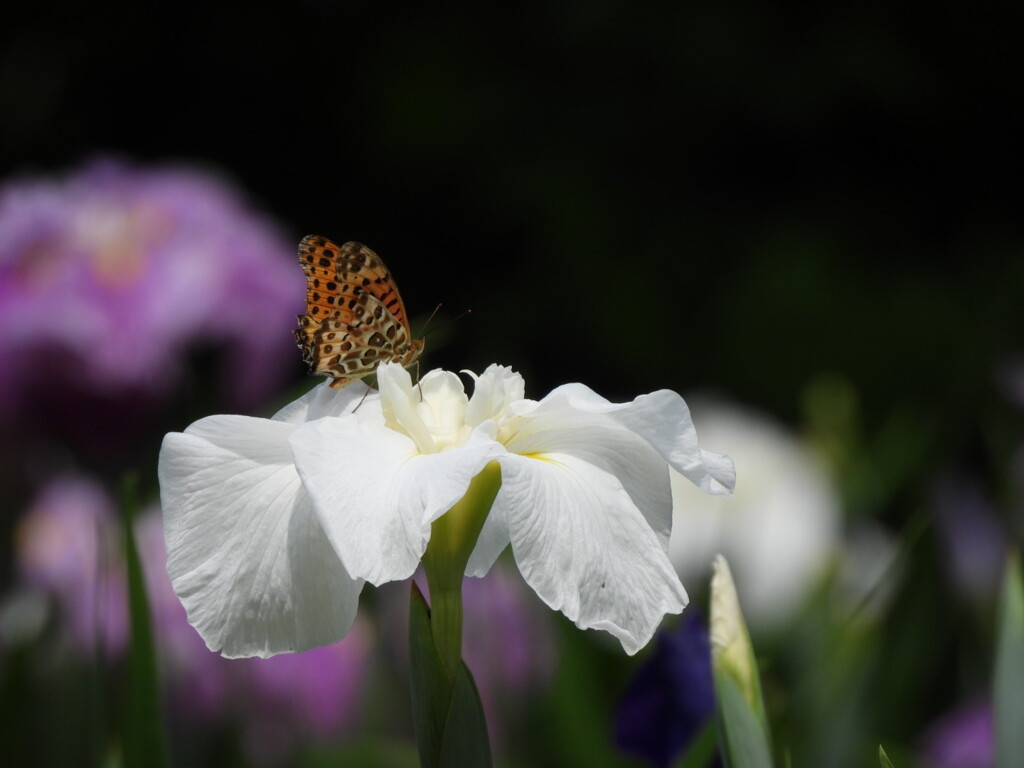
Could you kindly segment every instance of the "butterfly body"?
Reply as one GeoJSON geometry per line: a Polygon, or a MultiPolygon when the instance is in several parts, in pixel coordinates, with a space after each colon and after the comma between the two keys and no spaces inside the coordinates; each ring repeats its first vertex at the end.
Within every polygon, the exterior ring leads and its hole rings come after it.
{"type": "Polygon", "coordinates": [[[381,362],[398,362],[405,368],[415,363],[423,349],[423,339],[413,339],[402,300],[386,266],[377,254],[365,245],[352,241],[339,246],[324,237],[309,235],[299,245],[299,260],[307,279],[307,301],[306,314],[298,316],[299,326],[294,335],[312,374],[332,377],[330,386],[337,389],[374,372],[381,362]]]}

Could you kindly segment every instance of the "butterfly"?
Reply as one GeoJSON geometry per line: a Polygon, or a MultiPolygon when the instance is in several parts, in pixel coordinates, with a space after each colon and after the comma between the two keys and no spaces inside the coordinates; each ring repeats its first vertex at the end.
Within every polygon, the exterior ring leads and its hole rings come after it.
{"type": "Polygon", "coordinates": [[[340,246],[323,237],[308,234],[299,244],[298,257],[307,279],[307,305],[305,314],[298,316],[299,325],[295,337],[312,374],[331,377],[330,387],[339,389],[356,380],[373,373],[381,362],[399,362],[404,368],[412,365],[423,351],[423,339],[413,339],[403,302],[387,268],[378,255],[365,245],[352,241],[340,246]]]}

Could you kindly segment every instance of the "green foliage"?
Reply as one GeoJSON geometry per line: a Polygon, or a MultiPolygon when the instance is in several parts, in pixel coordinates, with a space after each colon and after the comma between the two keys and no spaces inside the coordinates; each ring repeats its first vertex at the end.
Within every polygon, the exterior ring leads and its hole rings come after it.
{"type": "Polygon", "coordinates": [[[675,763],[674,768],[706,768],[711,764],[717,753],[717,723],[713,717],[707,724],[694,738],[684,755],[675,763]]]}
{"type": "Polygon", "coordinates": [[[1011,768],[1018,765],[1024,750],[1024,643],[1024,583],[1022,579],[1021,560],[1019,552],[1015,552],[1008,558],[1001,600],[998,642],[995,668],[994,697],[996,749],[996,768],[1011,768]]]}
{"type": "Polygon", "coordinates": [[[718,698],[718,710],[723,732],[728,764],[731,768],[771,768],[772,762],[768,735],[764,722],[753,709],[736,682],[730,675],[715,670],[715,685],[718,698]]]}
{"type": "Polygon", "coordinates": [[[409,634],[413,714],[422,768],[490,768],[491,756],[484,715],[476,686],[466,665],[461,662],[453,680],[434,642],[430,609],[415,583],[411,589],[409,634]]]}
{"type": "Polygon", "coordinates": [[[546,746],[542,753],[533,751],[533,759],[547,765],[584,765],[590,768],[618,768],[628,762],[613,746],[612,735],[615,697],[625,686],[630,671],[619,648],[595,640],[604,640],[595,633],[583,633],[564,617],[559,616],[556,620],[559,631],[558,663],[550,693],[540,704],[530,723],[532,730],[546,746]]]}
{"type": "Polygon", "coordinates": [[[136,474],[129,474],[122,480],[122,518],[124,522],[125,561],[127,568],[131,637],[128,661],[128,675],[123,722],[122,741],[125,765],[135,768],[164,768],[167,764],[167,754],[160,703],[160,689],[156,663],[156,656],[147,595],[132,524],[138,508],[137,493],[138,479],[136,474]]]}

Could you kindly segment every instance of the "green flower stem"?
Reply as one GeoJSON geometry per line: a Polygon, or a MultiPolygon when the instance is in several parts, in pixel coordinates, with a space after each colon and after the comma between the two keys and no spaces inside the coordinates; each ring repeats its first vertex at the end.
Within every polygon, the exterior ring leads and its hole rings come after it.
{"type": "Polygon", "coordinates": [[[501,485],[500,465],[492,460],[471,482],[464,497],[432,525],[431,538],[423,558],[430,594],[431,616],[431,629],[435,645],[451,680],[455,678],[461,663],[462,617],[462,581],[467,564],[491,507],[501,485]]]}
{"type": "Polygon", "coordinates": [[[438,584],[437,579],[430,579],[430,573],[428,569],[428,580],[430,600],[431,633],[450,681],[454,679],[461,656],[461,646],[463,615],[461,588],[452,588],[446,584],[438,584]]]}
{"type": "Polygon", "coordinates": [[[413,717],[422,768],[491,768],[492,763],[485,719],[478,692],[469,670],[461,658],[462,623],[462,585],[465,569],[501,484],[500,465],[491,461],[471,482],[464,497],[432,525],[431,538],[423,558],[430,594],[429,608],[414,581],[411,588],[409,636],[413,717]]]}

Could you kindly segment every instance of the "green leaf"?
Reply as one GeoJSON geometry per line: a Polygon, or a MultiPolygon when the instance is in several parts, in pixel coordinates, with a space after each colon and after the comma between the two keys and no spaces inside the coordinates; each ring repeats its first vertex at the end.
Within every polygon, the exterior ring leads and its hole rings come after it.
{"type": "Polygon", "coordinates": [[[894,768],[893,764],[887,755],[883,747],[879,744],[879,759],[881,768],[894,768]]]}
{"type": "MultiPolygon", "coordinates": [[[[611,731],[615,698],[625,685],[626,673],[624,658],[618,648],[611,652],[580,630],[569,620],[559,614],[554,617],[554,625],[558,630],[557,653],[558,661],[550,691],[529,714],[530,730],[537,735],[536,741],[543,744],[543,754],[549,765],[585,766],[589,768],[621,768],[625,759],[613,746],[611,731]],[[602,674],[594,673],[598,668],[602,674]]],[[[535,747],[531,754],[541,754],[535,747]]]]}
{"type": "Polygon", "coordinates": [[[450,677],[436,646],[431,628],[431,612],[417,585],[412,583],[409,632],[413,717],[421,764],[425,768],[490,768],[492,763],[484,715],[478,692],[468,668],[462,661],[453,681],[450,677]]]}
{"type": "Polygon", "coordinates": [[[356,737],[339,745],[312,745],[299,761],[288,764],[308,768],[340,768],[344,766],[356,766],[360,768],[419,768],[420,764],[415,746],[410,742],[392,739],[383,740],[370,737],[356,737]]]}
{"type": "Polygon", "coordinates": [[[122,482],[122,518],[124,526],[125,556],[127,573],[131,637],[129,652],[126,700],[122,737],[125,764],[134,768],[164,768],[168,763],[161,708],[156,656],[145,585],[134,534],[133,522],[138,507],[137,496],[138,476],[133,473],[125,476],[122,482]]]}
{"type": "Polygon", "coordinates": [[[772,764],[768,736],[763,721],[751,707],[735,679],[726,672],[716,669],[714,673],[719,715],[722,723],[725,747],[730,768],[771,768],[772,764]]]}
{"type": "Polygon", "coordinates": [[[1001,600],[995,668],[994,694],[996,768],[1008,768],[1019,765],[1020,758],[1024,753],[1024,730],[1021,726],[1024,721],[1024,585],[1019,552],[1014,552],[1008,558],[1001,600]]]}
{"type": "Polygon", "coordinates": [[[492,763],[485,719],[478,691],[469,669],[463,661],[455,681],[441,746],[440,761],[441,768],[489,768],[492,763]]]}
{"type": "Polygon", "coordinates": [[[451,695],[451,685],[432,637],[429,608],[417,585],[413,581],[411,591],[409,626],[409,638],[413,719],[422,768],[435,768],[439,767],[442,737],[451,695]]]}

